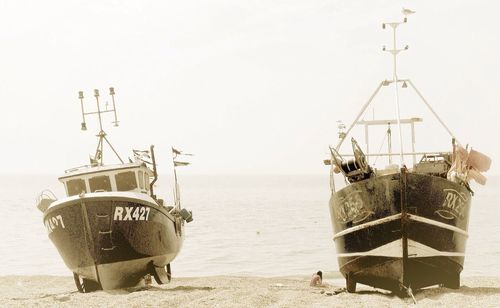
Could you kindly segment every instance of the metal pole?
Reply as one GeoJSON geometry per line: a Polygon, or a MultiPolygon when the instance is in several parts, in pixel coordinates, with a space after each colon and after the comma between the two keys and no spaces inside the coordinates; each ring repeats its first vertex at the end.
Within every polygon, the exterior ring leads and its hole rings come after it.
{"type": "Polygon", "coordinates": [[[79,97],[81,104],[82,117],[82,121],[81,126],[82,124],[82,130],[86,130],[85,115],[83,103],[83,97],[84,99],[83,92],[84,91],[79,91],[79,97]]]}
{"type": "MultiPolygon", "coordinates": [[[[446,154],[446,155],[452,153],[449,151],[438,151],[434,152],[405,152],[402,154],[406,156],[413,155],[422,155],[437,154],[441,155],[446,154]]],[[[365,154],[365,156],[386,156],[395,155],[392,153],[377,153],[373,154],[365,154]]],[[[350,153],[346,153],[342,154],[339,154],[343,157],[354,157],[354,155],[350,153]]]]}
{"type": "Polygon", "coordinates": [[[101,114],[99,101],[98,96],[99,98],[99,93],[98,89],[94,89],[94,95],[96,99],[98,114],[100,129],[100,131],[103,131],[102,127],[101,114]]]}
{"type": "Polygon", "coordinates": [[[115,100],[114,98],[115,92],[113,87],[110,87],[110,94],[112,98],[113,107],[114,117],[115,120],[114,123],[115,126],[118,126],[117,114],[115,104],[115,100]]]}
{"type": "Polygon", "coordinates": [[[388,150],[389,156],[388,154],[389,164],[392,164],[392,133],[391,128],[389,123],[388,125],[387,135],[388,137],[388,150]]]}
{"type": "MultiPolygon", "coordinates": [[[[371,153],[369,151],[369,138],[368,133],[369,135],[368,126],[369,125],[365,124],[365,134],[366,150],[366,154],[367,154],[371,153]]],[[[367,162],[369,165],[369,157],[367,157],[367,162]]]]}
{"type": "Polygon", "coordinates": [[[178,179],[177,177],[175,163],[174,164],[174,170],[175,188],[175,204],[177,208],[180,208],[180,193],[178,183],[178,179]]]}
{"type": "Polygon", "coordinates": [[[99,154],[100,154],[100,158],[98,160],[98,164],[102,165],[103,163],[103,142],[102,142],[105,135],[105,134],[102,128],[102,124],[100,106],[98,96],[99,98],[99,91],[98,89],[94,89],[94,96],[96,99],[97,111],[100,129],[100,131],[98,135],[99,137],[98,149],[96,150],[96,154],[95,158],[97,161],[98,155],[99,154]]]}
{"type": "Polygon", "coordinates": [[[101,165],[103,165],[103,150],[104,142],[101,140],[105,139],[108,143],[109,145],[109,140],[108,142],[105,136],[106,136],[106,135],[104,131],[102,131],[101,138],[100,156],[101,165]]]}
{"type": "Polygon", "coordinates": [[[174,168],[174,181],[175,187],[174,194],[174,199],[175,207],[179,209],[180,209],[180,195],[178,183],[178,179],[177,177],[175,160],[178,154],[180,153],[174,151],[172,147],[172,156],[174,168]]]}
{"type": "Polygon", "coordinates": [[[123,161],[117,152],[106,137],[107,136],[103,135],[103,138],[107,143],[113,151],[122,164],[124,163],[123,161]]]}
{"type": "Polygon", "coordinates": [[[154,149],[154,145],[151,145],[150,148],[151,157],[153,165],[153,174],[154,176],[153,181],[150,182],[150,193],[152,198],[156,200],[156,196],[154,193],[154,184],[157,180],[158,177],[156,163],[154,149]]]}
{"type": "Polygon", "coordinates": [[[96,150],[94,158],[97,162],[97,165],[102,165],[102,144],[103,136],[100,134],[96,136],[100,137],[99,138],[98,144],[96,150]]]}
{"type": "MultiPolygon", "coordinates": [[[[415,153],[415,136],[414,123],[412,120],[411,125],[412,141],[412,152],[415,153]]],[[[417,155],[413,154],[413,166],[415,166],[416,162],[416,156],[417,155]]]]}
{"type": "Polygon", "coordinates": [[[397,63],[396,58],[399,51],[396,48],[396,29],[398,25],[399,24],[395,24],[391,27],[393,27],[393,64],[394,62],[393,80],[395,89],[397,108],[397,121],[399,133],[400,149],[400,166],[404,166],[403,145],[402,132],[400,116],[400,115],[399,92],[397,78],[397,63]]]}
{"type": "Polygon", "coordinates": [[[400,193],[401,219],[402,247],[402,278],[404,287],[408,287],[408,272],[407,274],[408,266],[408,233],[407,226],[408,222],[407,211],[407,171],[405,166],[400,169],[400,193]]]}

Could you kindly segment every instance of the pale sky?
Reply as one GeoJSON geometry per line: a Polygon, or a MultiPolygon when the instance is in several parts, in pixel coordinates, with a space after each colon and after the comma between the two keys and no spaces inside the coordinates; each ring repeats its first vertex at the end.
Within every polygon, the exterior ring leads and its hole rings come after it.
{"type": "MultiPolygon", "coordinates": [[[[111,127],[112,118],[105,115],[104,122],[110,140],[124,157],[131,156],[131,149],[155,144],[161,172],[170,172],[170,145],[196,154],[192,165],[183,172],[195,174],[328,174],[328,168],[322,165],[329,145],[337,142],[337,119],[350,123],[381,80],[392,77],[391,57],[380,49],[392,42],[390,30],[382,30],[381,23],[400,19],[402,6],[418,11],[398,31],[401,46],[408,44],[411,48],[399,57],[399,77],[411,79],[463,144],[469,144],[493,158],[491,174],[500,172],[496,159],[500,154],[497,134],[500,130],[500,23],[498,16],[500,5],[495,1],[272,1],[228,1],[218,0],[196,1],[1,1],[0,6],[0,103],[2,107],[0,126],[2,173],[61,173],[66,169],[88,163],[88,154],[95,152],[97,126],[93,120],[88,121],[88,132],[80,131],[81,114],[77,95],[79,90],[85,91],[87,111],[96,108],[91,92],[95,88],[101,89],[101,101],[107,101],[107,88],[115,87],[120,128],[111,127]]],[[[449,139],[443,134],[435,132],[428,114],[423,114],[424,120],[417,132],[417,146],[443,150],[449,150],[449,139]]],[[[415,94],[401,93],[402,115],[423,116],[409,113],[419,103],[415,94]]],[[[375,114],[395,112],[393,89],[386,89],[380,100],[389,106],[376,107],[375,114]]]]}

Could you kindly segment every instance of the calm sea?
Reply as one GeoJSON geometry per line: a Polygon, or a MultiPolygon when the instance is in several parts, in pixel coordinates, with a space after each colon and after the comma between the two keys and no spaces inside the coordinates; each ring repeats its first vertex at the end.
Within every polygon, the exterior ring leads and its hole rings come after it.
{"type": "MultiPolygon", "coordinates": [[[[319,269],[328,272],[338,270],[329,218],[328,201],[330,193],[328,175],[318,176],[181,176],[182,204],[194,213],[194,221],[187,225],[184,246],[180,254],[171,265],[174,277],[225,275],[247,275],[266,276],[309,275],[319,269]]],[[[0,235],[0,275],[71,275],[49,239],[42,223],[42,213],[35,208],[35,198],[39,191],[49,188],[62,198],[63,189],[54,176],[0,176],[0,235]]],[[[500,225],[499,221],[500,177],[490,177],[487,187],[474,186],[475,192],[470,218],[466,260],[463,275],[500,275],[500,225]]],[[[171,200],[171,180],[163,175],[157,189],[159,195],[171,200]]]]}

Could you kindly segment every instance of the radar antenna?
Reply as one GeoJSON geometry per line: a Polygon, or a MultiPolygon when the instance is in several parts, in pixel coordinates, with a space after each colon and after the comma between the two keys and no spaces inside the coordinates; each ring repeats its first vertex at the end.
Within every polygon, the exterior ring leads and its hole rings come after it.
{"type": "Polygon", "coordinates": [[[109,93],[112,99],[113,108],[108,110],[106,102],[106,108],[103,112],[100,107],[99,96],[99,90],[94,88],[94,96],[96,100],[97,111],[85,112],[83,100],[84,98],[83,91],[79,91],[79,99],[81,104],[82,120],[81,126],[81,130],[86,131],[87,129],[86,121],[86,116],[96,114],[98,115],[99,126],[100,130],[96,136],[98,137],[98,142],[95,153],[94,157],[90,158],[92,166],[103,166],[103,151],[104,141],[106,142],[123,165],[123,161],[119,155],[109,141],[106,136],[107,135],[103,129],[102,124],[102,119],[101,115],[109,112],[113,112],[114,116],[114,121],[112,122],[116,128],[119,122],[117,118],[117,115],[114,96],[115,92],[113,86],[109,88],[109,93]]]}

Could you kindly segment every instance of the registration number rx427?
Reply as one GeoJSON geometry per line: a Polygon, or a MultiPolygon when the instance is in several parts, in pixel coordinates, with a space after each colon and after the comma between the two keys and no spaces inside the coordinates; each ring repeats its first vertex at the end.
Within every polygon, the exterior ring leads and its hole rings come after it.
{"type": "Polygon", "coordinates": [[[58,216],[48,217],[45,221],[45,223],[44,223],[48,233],[52,233],[55,229],[60,228],[64,229],[65,227],[63,220],[61,215],[56,215],[58,216]]]}
{"type": "Polygon", "coordinates": [[[116,221],[132,221],[147,220],[149,219],[150,209],[149,207],[139,206],[126,206],[124,207],[120,206],[116,206],[115,209],[113,219],[116,221]]]}

